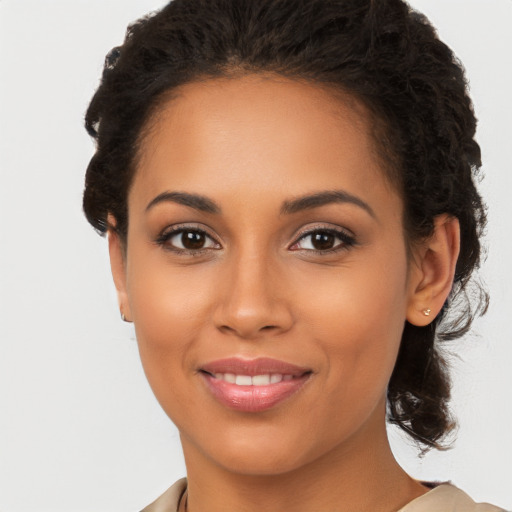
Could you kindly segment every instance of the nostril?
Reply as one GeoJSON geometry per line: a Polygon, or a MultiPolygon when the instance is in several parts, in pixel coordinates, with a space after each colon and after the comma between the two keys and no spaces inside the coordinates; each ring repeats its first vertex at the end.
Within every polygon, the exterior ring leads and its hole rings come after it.
{"type": "Polygon", "coordinates": [[[287,331],[293,324],[293,318],[291,313],[285,303],[275,303],[260,302],[250,303],[237,301],[231,296],[225,301],[220,302],[219,305],[214,312],[212,320],[216,328],[227,335],[236,335],[242,338],[256,338],[261,336],[274,335],[274,333],[283,332],[287,331]]]}

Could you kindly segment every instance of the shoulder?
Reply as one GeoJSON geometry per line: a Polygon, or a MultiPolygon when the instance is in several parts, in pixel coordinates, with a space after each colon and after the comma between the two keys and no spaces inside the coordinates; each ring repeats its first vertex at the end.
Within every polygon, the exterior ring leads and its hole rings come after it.
{"type": "MultiPolygon", "coordinates": [[[[464,492],[453,485],[448,483],[444,483],[436,487],[422,496],[414,500],[397,512],[507,512],[503,509],[486,503],[476,503],[464,492]]],[[[186,488],[187,483],[186,478],[182,478],[175,483],[156,500],[140,512],[176,512],[181,497],[186,488]]]]}
{"type": "Polygon", "coordinates": [[[186,488],[187,482],[186,478],[182,478],[176,482],[151,504],[144,508],[141,512],[173,512],[177,511],[179,502],[182,495],[186,488]]]}
{"type": "Polygon", "coordinates": [[[486,503],[476,503],[464,492],[455,486],[449,483],[444,483],[436,487],[422,496],[417,498],[401,509],[399,512],[507,512],[503,509],[486,503]]]}

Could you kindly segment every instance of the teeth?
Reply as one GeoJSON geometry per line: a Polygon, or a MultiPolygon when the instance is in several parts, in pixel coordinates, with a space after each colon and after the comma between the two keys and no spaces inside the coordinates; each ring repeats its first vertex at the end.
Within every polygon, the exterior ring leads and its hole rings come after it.
{"type": "MultiPolygon", "coordinates": [[[[224,380],[229,383],[236,383],[236,375],[231,373],[225,373],[223,379],[224,380]]],[[[222,375],[220,378],[222,379],[222,375]]]]}
{"type": "Polygon", "coordinates": [[[276,384],[282,381],[289,381],[293,379],[293,376],[288,374],[284,375],[280,374],[265,374],[253,376],[243,375],[237,375],[230,373],[215,373],[214,376],[216,379],[223,380],[226,382],[242,386],[263,386],[271,384],[276,384]]]}
{"type": "Polygon", "coordinates": [[[236,378],[236,382],[235,380],[236,385],[244,386],[248,386],[252,385],[252,378],[249,376],[241,375],[237,375],[236,378]]]}
{"type": "Polygon", "coordinates": [[[255,386],[267,385],[270,384],[270,375],[258,375],[252,377],[252,384],[255,386]]]}

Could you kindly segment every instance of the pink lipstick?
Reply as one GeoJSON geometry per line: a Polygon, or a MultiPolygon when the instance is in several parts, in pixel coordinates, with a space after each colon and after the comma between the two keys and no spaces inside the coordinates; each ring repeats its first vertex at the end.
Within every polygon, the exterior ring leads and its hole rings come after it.
{"type": "Polygon", "coordinates": [[[223,404],[230,408],[244,412],[260,412],[272,408],[298,391],[310,377],[312,373],[310,369],[297,366],[286,362],[268,358],[262,358],[251,360],[236,358],[231,358],[214,361],[206,364],[200,368],[200,372],[212,394],[223,404]]]}

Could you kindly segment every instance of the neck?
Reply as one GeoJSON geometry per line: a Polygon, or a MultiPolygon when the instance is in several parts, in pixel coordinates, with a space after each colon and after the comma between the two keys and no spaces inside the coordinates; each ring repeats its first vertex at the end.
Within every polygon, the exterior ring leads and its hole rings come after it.
{"type": "Polygon", "coordinates": [[[314,460],[293,470],[278,474],[265,475],[243,474],[229,470],[216,464],[202,454],[196,452],[193,445],[182,439],[188,475],[187,512],[223,512],[227,510],[281,512],[288,509],[297,512],[316,512],[320,510],[348,510],[352,512],[361,512],[369,510],[373,512],[392,512],[398,510],[413,499],[425,493],[427,489],[407,475],[395,460],[389,445],[384,421],[377,431],[373,429],[369,432],[358,432],[350,439],[314,460]]]}

